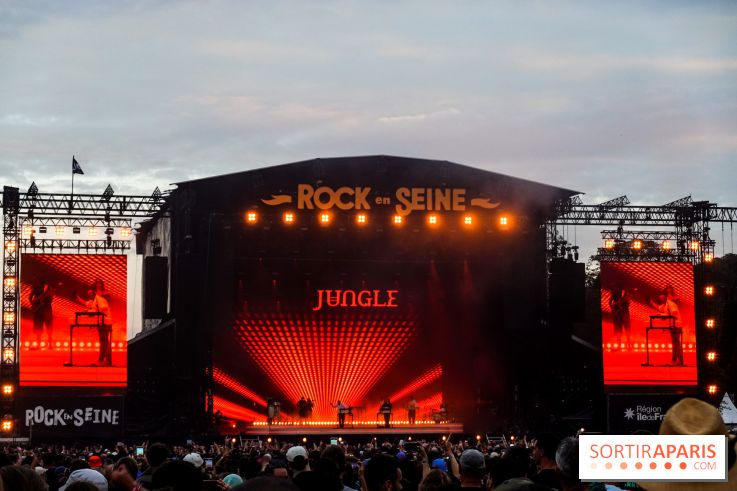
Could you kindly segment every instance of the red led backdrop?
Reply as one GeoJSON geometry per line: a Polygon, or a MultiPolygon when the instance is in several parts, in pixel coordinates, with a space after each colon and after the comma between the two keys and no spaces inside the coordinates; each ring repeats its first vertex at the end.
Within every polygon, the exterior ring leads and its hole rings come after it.
{"type": "Polygon", "coordinates": [[[403,263],[383,262],[366,263],[306,261],[302,263],[276,259],[269,261],[252,261],[237,280],[236,311],[226,331],[213,337],[214,410],[229,420],[265,422],[267,401],[271,398],[281,403],[282,422],[299,422],[296,404],[301,397],[314,401],[311,423],[332,424],[336,419],[335,405],[338,400],[353,409],[354,422],[375,422],[380,404],[386,397],[392,401],[394,422],[407,421],[407,405],[413,396],[418,404],[416,420],[431,422],[439,413],[441,402],[447,402],[456,422],[462,407],[474,395],[465,385],[470,385],[474,356],[489,356],[479,332],[493,332],[494,321],[481,322],[479,284],[489,286],[490,268],[477,268],[478,275],[484,277],[474,281],[471,274],[474,269],[461,260],[436,267],[430,262],[403,263]],[[458,371],[455,381],[448,370],[455,366],[458,371]]]}
{"type": "Polygon", "coordinates": [[[27,386],[73,386],[122,387],[126,386],[127,340],[126,298],[127,294],[127,257],[120,255],[77,255],[23,254],[21,260],[21,312],[20,335],[20,384],[27,386]],[[72,328],[80,312],[80,326],[72,328]]]}
{"type": "Polygon", "coordinates": [[[694,281],[692,264],[686,263],[604,262],[601,266],[602,345],[604,356],[604,382],[608,385],[661,385],[682,386],[695,385],[697,381],[697,366],[694,303],[694,281]],[[679,354],[677,337],[682,332],[681,349],[679,354]],[[677,329],[656,329],[673,326],[677,329]]]}

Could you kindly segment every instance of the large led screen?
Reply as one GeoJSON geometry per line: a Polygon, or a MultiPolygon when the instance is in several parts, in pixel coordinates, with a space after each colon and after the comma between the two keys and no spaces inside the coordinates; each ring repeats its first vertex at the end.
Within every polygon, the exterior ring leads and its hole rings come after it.
{"type": "Polygon", "coordinates": [[[127,283],[127,257],[120,255],[83,255],[23,254],[21,261],[21,313],[19,354],[20,370],[20,384],[26,386],[91,386],[106,387],[126,385],[127,349],[127,324],[126,313],[127,283]]]}
{"type": "Polygon", "coordinates": [[[442,419],[459,421],[461,412],[473,406],[476,396],[473,387],[502,376],[503,364],[494,354],[504,341],[491,342],[501,326],[505,302],[525,301],[525,288],[513,289],[502,279],[506,274],[489,263],[473,264],[461,260],[442,262],[338,261],[271,259],[244,259],[234,287],[234,317],[225,331],[217,331],[213,344],[214,411],[230,421],[266,422],[270,400],[280,404],[280,415],[275,421],[335,424],[338,401],[351,410],[345,424],[372,424],[381,419],[380,407],[387,398],[392,405],[392,422],[406,424],[412,420],[409,410],[415,400],[415,422],[431,424],[442,419]]]}
{"type": "Polygon", "coordinates": [[[695,328],[693,266],[688,263],[603,262],[601,266],[601,293],[604,381],[606,385],[651,385],[688,386],[697,384],[697,359],[695,328]]]}

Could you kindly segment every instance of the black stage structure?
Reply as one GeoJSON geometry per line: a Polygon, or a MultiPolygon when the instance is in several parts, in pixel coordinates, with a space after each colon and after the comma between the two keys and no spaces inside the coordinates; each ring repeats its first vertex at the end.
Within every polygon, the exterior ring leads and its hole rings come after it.
{"type": "Polygon", "coordinates": [[[144,269],[159,260],[164,266],[144,278],[169,286],[168,295],[148,298],[147,329],[130,343],[129,429],[140,434],[183,434],[190,430],[265,434],[271,430],[302,435],[307,427],[324,431],[337,425],[334,406],[341,397],[350,410],[345,427],[371,432],[384,423],[377,409],[382,399],[394,397],[391,427],[406,432],[408,399],[414,395],[420,405],[416,418],[427,430],[476,432],[506,425],[516,414],[518,401],[546,370],[545,353],[568,342],[566,335],[551,329],[546,322],[546,222],[555,218],[557,204],[579,193],[449,162],[388,156],[367,156],[311,160],[177,184],[161,211],[138,229],[138,250],[146,255],[144,269]],[[313,418],[302,421],[296,404],[301,396],[315,400],[313,418]],[[269,405],[281,405],[271,428],[266,421],[269,405]],[[326,292],[349,292],[331,308],[326,292]],[[441,417],[440,403],[447,403],[446,417],[441,417]],[[371,292],[361,306],[360,292],[371,292]]]}

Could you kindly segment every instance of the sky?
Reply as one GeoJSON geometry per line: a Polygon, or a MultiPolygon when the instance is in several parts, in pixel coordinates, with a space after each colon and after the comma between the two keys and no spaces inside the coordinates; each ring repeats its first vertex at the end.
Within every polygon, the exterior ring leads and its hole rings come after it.
{"type": "Polygon", "coordinates": [[[74,154],[86,173],[75,178],[75,192],[101,193],[110,182],[117,193],[150,195],[156,185],[165,190],[174,182],[319,157],[385,154],[446,160],[585,192],[584,203],[593,204],[626,194],[633,203],[658,205],[686,196],[737,207],[737,2],[683,1],[397,1],[121,1],[0,1],[0,174],[3,184],[26,189],[34,180],[42,192],[69,192],[71,184],[71,159],[74,154]]]}

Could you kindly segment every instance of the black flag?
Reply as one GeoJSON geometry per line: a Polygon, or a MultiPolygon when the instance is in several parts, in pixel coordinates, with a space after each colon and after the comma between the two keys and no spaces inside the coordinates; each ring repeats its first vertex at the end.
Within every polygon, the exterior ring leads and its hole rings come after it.
{"type": "Polygon", "coordinates": [[[84,173],[79,164],[76,160],[76,159],[73,155],[72,169],[72,173],[75,174],[84,174],[84,173]]]}

